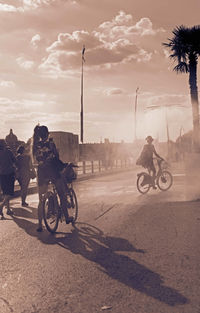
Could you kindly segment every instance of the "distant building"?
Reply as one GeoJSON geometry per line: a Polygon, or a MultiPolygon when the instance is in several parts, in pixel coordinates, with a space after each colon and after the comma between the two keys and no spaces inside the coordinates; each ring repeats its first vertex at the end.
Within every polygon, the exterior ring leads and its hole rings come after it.
{"type": "Polygon", "coordinates": [[[61,131],[51,131],[50,134],[50,138],[52,138],[55,144],[59,153],[60,159],[64,162],[78,162],[79,158],[79,142],[78,135],[76,135],[72,133],[61,131]]]}
{"type": "Polygon", "coordinates": [[[14,134],[12,129],[10,129],[10,132],[5,138],[6,143],[10,146],[11,145],[16,145],[18,141],[18,139],[16,135],[14,134]]]}
{"type": "Polygon", "coordinates": [[[22,141],[18,140],[17,136],[14,134],[12,129],[10,129],[10,132],[5,138],[6,143],[10,148],[15,155],[17,150],[17,149],[21,144],[25,144],[24,141],[22,141]]]}

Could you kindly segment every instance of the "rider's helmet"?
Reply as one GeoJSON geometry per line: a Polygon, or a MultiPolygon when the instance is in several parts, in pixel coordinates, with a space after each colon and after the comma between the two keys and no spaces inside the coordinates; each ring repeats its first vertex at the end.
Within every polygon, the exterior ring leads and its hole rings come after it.
{"type": "Polygon", "coordinates": [[[154,139],[153,140],[152,136],[148,136],[145,138],[148,143],[152,143],[154,139]]]}

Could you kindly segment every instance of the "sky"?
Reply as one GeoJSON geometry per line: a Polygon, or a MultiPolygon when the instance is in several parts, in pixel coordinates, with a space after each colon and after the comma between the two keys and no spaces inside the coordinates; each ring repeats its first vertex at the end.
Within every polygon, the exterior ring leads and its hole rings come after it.
{"type": "Polygon", "coordinates": [[[135,137],[142,139],[149,135],[162,141],[166,140],[168,123],[170,139],[176,140],[179,135],[192,129],[192,112],[189,91],[188,74],[177,74],[172,70],[175,65],[169,57],[169,52],[162,44],[172,37],[172,31],[178,25],[192,26],[200,24],[199,16],[200,0],[170,0],[166,1],[154,0],[43,0],[5,0],[0,2],[0,109],[1,119],[0,130],[2,139],[6,136],[11,128],[20,140],[27,141],[32,135],[35,124],[47,125],[50,131],[65,131],[80,135],[81,79],[82,49],[85,44],[83,71],[84,142],[99,142],[107,138],[112,142],[132,142],[135,137]],[[136,91],[138,87],[137,102],[136,108],[136,91]]]}

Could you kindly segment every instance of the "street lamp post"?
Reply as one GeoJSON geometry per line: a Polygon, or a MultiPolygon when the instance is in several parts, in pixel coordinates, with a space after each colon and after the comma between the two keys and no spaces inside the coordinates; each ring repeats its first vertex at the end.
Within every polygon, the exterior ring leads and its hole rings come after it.
{"type": "Polygon", "coordinates": [[[83,65],[85,61],[84,55],[85,51],[85,47],[83,44],[82,55],[82,60],[81,75],[81,105],[80,120],[80,133],[81,143],[83,143],[83,136],[84,132],[83,127],[83,65]]]}
{"type": "Polygon", "coordinates": [[[136,142],[137,137],[136,133],[137,123],[137,116],[136,118],[137,110],[137,103],[138,93],[139,87],[136,88],[135,104],[135,108],[134,121],[134,138],[136,142]]]}

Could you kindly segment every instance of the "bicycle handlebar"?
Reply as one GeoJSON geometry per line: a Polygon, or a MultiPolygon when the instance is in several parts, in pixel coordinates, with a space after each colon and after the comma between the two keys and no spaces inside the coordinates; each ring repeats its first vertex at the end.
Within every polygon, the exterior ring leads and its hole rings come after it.
{"type": "Polygon", "coordinates": [[[72,162],[68,163],[66,163],[66,165],[72,167],[76,168],[80,167],[72,162]]]}

